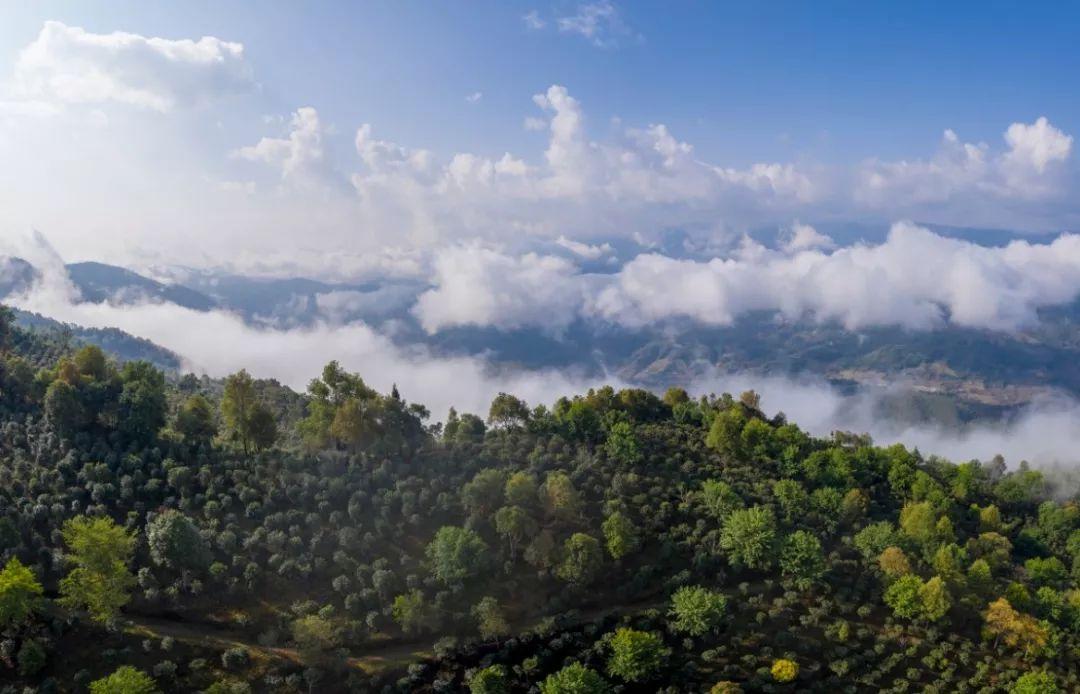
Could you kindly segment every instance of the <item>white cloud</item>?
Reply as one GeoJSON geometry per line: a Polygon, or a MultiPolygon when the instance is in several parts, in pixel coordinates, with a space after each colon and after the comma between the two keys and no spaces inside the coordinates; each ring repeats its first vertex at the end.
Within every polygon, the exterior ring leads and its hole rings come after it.
{"type": "Polygon", "coordinates": [[[727,325],[750,311],[773,311],[790,320],[836,321],[849,329],[893,324],[914,329],[933,329],[946,324],[1011,332],[1035,324],[1039,307],[1068,303],[1080,293],[1080,235],[1064,235],[1044,245],[1018,241],[997,249],[941,236],[910,223],[894,224],[886,241],[876,246],[863,244],[831,250],[830,240],[809,227],[797,224],[793,236],[777,251],[747,239],[730,257],[699,261],[648,253],[635,257],[614,274],[582,274],[574,266],[554,256],[511,256],[491,250],[465,246],[438,254],[433,288],[423,295],[414,310],[429,332],[453,325],[488,325],[509,330],[528,325],[557,330],[576,316],[636,328],[680,317],[708,325],[727,325]]]}
{"type": "Polygon", "coordinates": [[[835,248],[836,244],[830,237],[819,232],[810,225],[795,222],[788,233],[781,239],[783,250],[789,253],[793,253],[806,250],[821,249],[826,250],[835,248]]]}
{"type": "Polygon", "coordinates": [[[21,52],[16,64],[15,83],[23,97],[65,103],[88,104],[116,102],[163,112],[169,111],[180,105],[192,105],[216,96],[245,91],[253,87],[251,69],[245,60],[243,45],[206,36],[196,41],[186,39],[174,40],[122,32],[96,34],[55,21],[47,21],[36,39],[21,52]]]}
{"type": "Polygon", "coordinates": [[[470,94],[465,97],[465,101],[468,103],[473,104],[477,103],[482,100],[483,96],[483,92],[477,91],[470,94]]]}
{"type": "Polygon", "coordinates": [[[560,32],[577,34],[587,39],[596,46],[605,48],[616,46],[619,37],[627,35],[629,30],[622,18],[619,10],[611,0],[597,0],[580,4],[574,14],[557,18],[557,25],[560,32]]]}
{"type": "Polygon", "coordinates": [[[283,138],[262,137],[255,145],[239,148],[232,153],[234,157],[254,162],[261,162],[280,169],[282,179],[306,184],[332,181],[334,177],[333,170],[328,161],[324,143],[325,129],[315,108],[302,106],[292,116],[287,137],[283,138]]]}
{"type": "Polygon", "coordinates": [[[1071,154],[1072,138],[1050,124],[1044,116],[1032,124],[1012,123],[1003,135],[1008,149],[996,153],[985,143],[963,143],[953,130],[946,130],[937,153],[930,159],[903,160],[895,162],[870,161],[864,164],[858,176],[855,192],[855,200],[872,207],[895,209],[906,206],[914,208],[928,204],[937,205],[967,200],[974,206],[986,201],[1045,197],[1061,190],[1061,165],[1071,154]]]}
{"type": "Polygon", "coordinates": [[[1034,124],[1012,123],[1005,133],[1005,139],[1010,148],[1005,157],[1008,162],[1016,166],[1032,168],[1036,173],[1043,174],[1050,163],[1066,161],[1071,151],[1073,138],[1051,125],[1045,117],[1039,117],[1034,124]]]}
{"type": "MultiPolygon", "coordinates": [[[[354,144],[360,163],[348,177],[356,193],[354,226],[413,244],[452,242],[470,238],[503,239],[509,232],[519,237],[573,238],[606,234],[627,225],[637,230],[655,229],[656,214],[664,215],[660,225],[698,224],[717,215],[756,215],[768,210],[814,201],[820,192],[811,175],[790,164],[758,164],[744,170],[715,166],[698,160],[689,144],[678,141],[662,123],[643,129],[627,128],[611,141],[599,142],[588,139],[582,106],[564,87],[555,84],[532,99],[548,118],[534,120],[549,132],[542,162],[531,162],[508,152],[497,158],[461,151],[442,161],[431,151],[377,138],[371,123],[358,127],[354,144]]],[[[287,138],[265,138],[256,145],[238,150],[239,156],[278,166],[287,180],[294,171],[324,171],[323,182],[332,186],[338,180],[324,160],[323,130],[313,109],[301,109],[293,119],[292,131],[287,138]]]]}
{"type": "Polygon", "coordinates": [[[425,330],[435,332],[445,327],[465,325],[493,325],[508,329],[538,324],[552,331],[564,329],[576,316],[576,308],[581,302],[581,289],[574,265],[562,258],[531,253],[515,257],[475,245],[447,248],[436,256],[433,269],[436,288],[419,295],[413,311],[425,330]]]}
{"type": "Polygon", "coordinates": [[[593,245],[575,241],[564,236],[560,236],[555,243],[560,246],[585,259],[590,260],[597,260],[612,253],[612,246],[608,243],[593,245]]]}

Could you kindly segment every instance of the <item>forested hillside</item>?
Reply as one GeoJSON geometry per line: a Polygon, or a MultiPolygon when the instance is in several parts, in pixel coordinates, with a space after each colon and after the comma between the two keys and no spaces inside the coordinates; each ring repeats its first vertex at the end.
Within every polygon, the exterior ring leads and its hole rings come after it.
{"type": "Polygon", "coordinates": [[[501,393],[484,415],[450,412],[442,424],[397,392],[379,393],[331,362],[303,395],[240,371],[221,382],[189,375],[172,384],[147,361],[117,362],[95,346],[72,347],[14,327],[8,312],[0,312],[0,674],[1,692],[279,692],[414,691],[564,694],[602,692],[1048,692],[1080,691],[1080,512],[1070,490],[1016,461],[950,462],[848,433],[813,438],[750,393],[692,398],[684,391],[600,390],[533,406],[501,393]]]}

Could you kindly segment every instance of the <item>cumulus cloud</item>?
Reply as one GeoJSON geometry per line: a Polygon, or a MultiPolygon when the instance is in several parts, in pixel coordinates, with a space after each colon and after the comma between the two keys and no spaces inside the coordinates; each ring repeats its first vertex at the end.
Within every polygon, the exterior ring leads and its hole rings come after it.
{"type": "Polygon", "coordinates": [[[946,130],[939,148],[932,158],[886,162],[873,160],[864,164],[858,176],[855,192],[856,201],[875,207],[895,208],[899,204],[942,204],[961,198],[1040,198],[1059,191],[1062,181],[1060,165],[1069,158],[1073,139],[1041,117],[1031,124],[1012,123],[1004,133],[1006,149],[994,153],[986,143],[964,143],[953,130],[946,130]]]}
{"type": "Polygon", "coordinates": [[[15,80],[19,91],[27,97],[65,103],[88,104],[115,102],[166,113],[179,105],[191,105],[213,97],[249,90],[253,85],[250,65],[244,60],[244,45],[211,37],[175,40],[121,32],[97,34],[56,21],[47,21],[36,39],[22,51],[16,63],[15,80]]]}
{"type": "Polygon", "coordinates": [[[311,107],[301,107],[292,115],[287,136],[283,138],[262,137],[255,145],[239,148],[233,152],[233,156],[240,159],[268,164],[280,170],[283,181],[295,182],[302,185],[339,182],[327,155],[324,144],[325,126],[321,123],[317,110],[311,107]]]}
{"type": "MultiPolygon", "coordinates": [[[[508,152],[497,158],[461,151],[442,161],[431,151],[378,138],[371,123],[359,126],[354,143],[360,166],[349,177],[362,208],[357,215],[367,228],[389,227],[413,241],[427,243],[472,237],[503,238],[510,232],[551,238],[600,234],[630,225],[644,228],[664,204],[662,225],[684,222],[693,225],[713,215],[732,215],[813,202],[822,191],[811,175],[790,163],[759,163],[742,170],[699,161],[690,145],[677,139],[662,123],[641,129],[626,128],[615,139],[601,142],[589,139],[583,106],[564,86],[554,85],[532,99],[546,117],[528,120],[529,128],[547,130],[548,138],[542,161],[532,162],[508,152]]],[[[291,139],[266,139],[255,147],[242,150],[267,161],[280,162],[297,149],[291,139]]]]}
{"type": "Polygon", "coordinates": [[[555,331],[565,328],[575,317],[575,307],[581,303],[581,289],[575,266],[563,258],[532,253],[514,257],[476,245],[448,248],[438,255],[434,263],[434,282],[438,288],[420,294],[413,311],[424,329],[431,333],[448,326],[465,325],[496,326],[509,329],[538,324],[555,331]]]}
{"type": "Polygon", "coordinates": [[[1011,332],[1037,323],[1038,308],[1070,302],[1080,293],[1080,235],[1065,234],[1049,243],[1013,242],[1001,248],[987,247],[939,235],[909,222],[895,223],[884,243],[834,248],[831,239],[804,225],[796,225],[790,237],[774,250],[747,238],[730,256],[703,260],[676,258],[656,253],[640,254],[613,274],[587,274],[559,257],[530,254],[518,257],[475,246],[452,248],[438,255],[432,289],[423,294],[414,311],[429,332],[451,325],[482,325],[510,329],[530,325],[558,331],[574,316],[636,328],[681,317],[707,325],[727,325],[750,311],[772,311],[787,319],[839,323],[850,329],[886,325],[929,330],[946,324],[1011,332]]]}
{"type": "Polygon", "coordinates": [[[781,246],[787,253],[794,253],[799,251],[817,249],[831,249],[836,247],[835,242],[828,236],[819,232],[810,225],[795,222],[787,234],[781,236],[781,246]]]}

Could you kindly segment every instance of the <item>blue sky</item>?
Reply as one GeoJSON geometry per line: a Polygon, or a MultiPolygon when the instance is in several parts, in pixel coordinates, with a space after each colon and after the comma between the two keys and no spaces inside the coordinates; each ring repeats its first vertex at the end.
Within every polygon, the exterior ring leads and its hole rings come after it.
{"type": "Polygon", "coordinates": [[[465,241],[528,248],[562,238],[593,244],[622,241],[647,247],[674,232],[691,234],[696,249],[707,254],[731,246],[745,231],[790,230],[805,222],[827,229],[854,222],[884,231],[900,220],[964,227],[1056,232],[1080,229],[1080,179],[1073,138],[1080,130],[1080,50],[1074,44],[1080,6],[1066,4],[801,2],[739,3],[570,0],[544,4],[532,2],[39,2],[8,6],[0,17],[0,161],[0,228],[41,228],[67,257],[168,258],[199,266],[242,255],[248,264],[269,264],[266,247],[288,259],[305,252],[410,253],[465,241]]]}
{"type": "Polygon", "coordinates": [[[621,3],[617,7],[626,31],[610,32],[614,47],[598,47],[582,36],[557,31],[556,19],[576,13],[578,3],[469,2],[261,3],[229,2],[143,3],[39,2],[7,7],[0,28],[0,62],[10,62],[50,18],[101,33],[118,30],[169,38],[209,35],[244,43],[269,111],[286,112],[304,103],[317,107],[333,123],[374,122],[389,137],[449,153],[461,149],[491,154],[542,149],[543,140],[522,131],[520,121],[529,111],[529,97],[551,84],[562,84],[587,105],[594,122],[618,115],[629,122],[663,122],[706,156],[741,165],[762,159],[786,159],[810,154],[826,160],[908,156],[928,151],[946,126],[970,140],[997,141],[1003,124],[1044,115],[1066,132],[1078,131],[1080,52],[1075,46],[1080,7],[1070,3],[886,3],[840,2],[711,3],[707,2],[621,3]],[[521,16],[535,10],[548,27],[530,31],[521,16]],[[480,103],[465,103],[464,95],[482,91],[480,103]]]}

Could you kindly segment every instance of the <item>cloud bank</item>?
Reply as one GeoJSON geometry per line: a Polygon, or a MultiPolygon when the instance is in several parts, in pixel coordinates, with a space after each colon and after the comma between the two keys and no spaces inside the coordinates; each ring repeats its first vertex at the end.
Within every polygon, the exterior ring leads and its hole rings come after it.
{"type": "Polygon", "coordinates": [[[926,330],[951,325],[1011,332],[1037,325],[1039,308],[1069,303],[1080,294],[1080,235],[1065,234],[1046,244],[1015,241],[1003,247],[986,247],[942,236],[906,221],[893,225],[885,241],[877,245],[858,244],[841,248],[809,226],[797,224],[776,250],[746,238],[731,256],[703,260],[676,258],[656,253],[642,253],[611,274],[586,273],[564,258],[533,253],[516,256],[469,244],[439,251],[434,262],[433,287],[420,296],[413,313],[428,332],[465,325],[513,329],[528,326],[559,332],[577,318],[637,328],[682,317],[706,325],[730,325],[740,316],[753,311],[773,311],[788,320],[837,322],[852,330],[874,326],[896,326],[926,330]]]}

